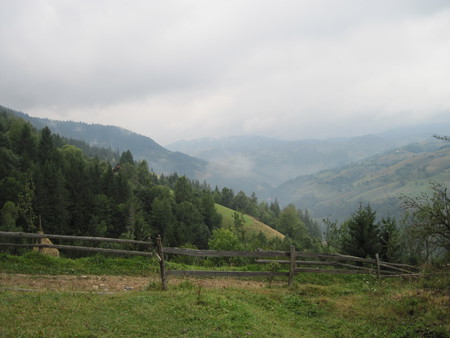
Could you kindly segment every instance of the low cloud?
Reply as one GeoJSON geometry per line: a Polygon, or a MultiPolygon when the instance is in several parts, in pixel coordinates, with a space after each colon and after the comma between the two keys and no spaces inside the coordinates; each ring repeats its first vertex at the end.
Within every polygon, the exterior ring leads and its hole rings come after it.
{"type": "Polygon", "coordinates": [[[293,139],[367,133],[402,124],[442,119],[450,107],[450,60],[450,6],[447,1],[319,1],[182,1],[159,2],[135,1],[124,3],[120,1],[68,2],[36,0],[3,2],[0,6],[0,43],[5,47],[0,54],[0,104],[38,116],[118,125],[151,137],[161,143],[206,136],[217,137],[250,133],[293,139]]]}

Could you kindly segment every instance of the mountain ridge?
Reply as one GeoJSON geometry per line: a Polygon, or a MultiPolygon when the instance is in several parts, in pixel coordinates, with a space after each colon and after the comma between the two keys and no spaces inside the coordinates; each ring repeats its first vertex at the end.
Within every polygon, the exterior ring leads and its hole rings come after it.
{"type": "Polygon", "coordinates": [[[207,138],[178,142],[178,148],[165,149],[150,138],[119,127],[68,121],[58,121],[31,117],[27,114],[19,113],[38,128],[48,125],[52,131],[66,137],[80,139],[94,145],[116,148],[122,151],[130,150],[137,160],[145,159],[156,173],[177,173],[199,181],[204,181],[212,186],[227,187],[237,192],[242,191],[249,195],[254,191],[260,200],[273,200],[277,198],[281,205],[293,203],[301,209],[308,209],[316,219],[332,216],[338,218],[347,216],[357,208],[357,204],[369,202],[381,210],[382,215],[394,214],[399,207],[398,197],[401,191],[394,186],[399,182],[408,181],[406,192],[417,192],[412,186],[416,181],[420,188],[426,188],[427,178],[436,178],[447,182],[447,168],[442,167],[441,172],[433,171],[426,177],[419,177],[409,170],[421,162],[421,168],[431,166],[433,157],[440,157],[450,166],[450,158],[438,152],[441,145],[446,149],[447,143],[433,139],[433,134],[446,134],[444,125],[427,125],[412,131],[407,127],[388,131],[378,134],[364,135],[355,137],[320,140],[308,140],[286,141],[260,136],[240,136],[224,139],[207,138]],[[181,145],[190,146],[194,143],[200,154],[209,154],[210,161],[181,152],[181,145]],[[373,173],[376,168],[385,170],[383,175],[373,173]],[[357,194],[358,189],[366,188],[366,193],[357,194]],[[388,181],[385,188],[379,181],[383,179],[388,181]],[[369,187],[375,181],[380,186],[373,188],[369,187]],[[385,199],[374,198],[376,193],[385,199]],[[403,157],[410,156],[409,162],[403,157]],[[430,156],[429,163],[425,161],[430,156]]]}
{"type": "Polygon", "coordinates": [[[431,124],[413,133],[408,133],[408,128],[400,128],[399,136],[395,133],[395,129],[378,134],[363,135],[354,137],[319,140],[310,139],[290,141],[286,141],[260,136],[237,136],[217,139],[211,138],[196,139],[189,141],[180,141],[166,145],[168,149],[185,153],[210,162],[216,163],[242,171],[251,171],[256,173],[264,180],[275,187],[292,178],[342,166],[348,163],[356,162],[368,157],[409,143],[423,141],[431,138],[434,133],[444,131],[444,126],[431,124]]]}
{"type": "Polygon", "coordinates": [[[412,144],[370,157],[358,163],[354,163],[309,175],[304,175],[290,180],[277,187],[274,191],[281,203],[292,203],[303,208],[310,210],[314,217],[320,219],[330,217],[342,220],[357,208],[359,203],[370,203],[383,216],[398,216],[402,210],[400,198],[403,195],[414,195],[429,191],[429,182],[436,181],[446,184],[450,184],[450,144],[437,140],[433,142],[427,142],[412,144]]]}

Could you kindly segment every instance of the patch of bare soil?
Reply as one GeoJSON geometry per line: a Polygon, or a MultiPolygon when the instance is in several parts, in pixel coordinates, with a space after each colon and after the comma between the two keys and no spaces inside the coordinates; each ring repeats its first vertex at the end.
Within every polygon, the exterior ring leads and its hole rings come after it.
{"type": "MultiPolygon", "coordinates": [[[[143,290],[151,283],[160,283],[159,275],[153,275],[148,277],[138,276],[120,276],[98,275],[84,275],[80,276],[62,275],[40,275],[12,274],[0,273],[0,289],[7,289],[29,291],[59,291],[108,293],[125,292],[135,290],[143,290]]],[[[199,279],[186,277],[181,278],[170,276],[168,286],[175,285],[187,280],[196,285],[209,288],[226,288],[230,287],[243,288],[260,288],[269,286],[267,281],[243,280],[228,278],[211,278],[199,279]]],[[[273,287],[278,284],[283,285],[283,282],[272,282],[273,287]]]]}
{"type": "Polygon", "coordinates": [[[2,273],[0,276],[0,288],[45,291],[54,291],[99,292],[115,292],[133,290],[142,290],[149,284],[149,277],[131,276],[109,276],[105,275],[99,276],[88,275],[82,276],[60,275],[37,275],[15,274],[8,274],[2,273]]]}

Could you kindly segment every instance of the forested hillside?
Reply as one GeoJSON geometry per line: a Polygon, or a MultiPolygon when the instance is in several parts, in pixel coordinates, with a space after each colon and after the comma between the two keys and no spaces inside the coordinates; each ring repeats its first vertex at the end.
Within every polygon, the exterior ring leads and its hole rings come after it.
{"type": "Polygon", "coordinates": [[[371,157],[356,163],[310,175],[300,176],[287,182],[276,189],[276,193],[281,203],[292,203],[303,208],[310,210],[314,217],[321,218],[331,217],[342,221],[361,203],[370,203],[380,216],[392,216],[399,217],[403,212],[399,198],[404,194],[413,196],[430,190],[430,182],[436,181],[445,184],[450,184],[450,143],[443,141],[436,140],[428,142],[412,144],[371,157]]]}
{"type": "Polygon", "coordinates": [[[115,126],[109,126],[70,121],[59,121],[35,117],[13,110],[2,107],[2,109],[28,121],[39,130],[46,126],[54,133],[72,140],[81,140],[89,145],[107,148],[119,152],[130,150],[136,160],[146,160],[151,171],[170,175],[175,172],[179,174],[184,175],[193,180],[206,181],[211,184],[231,188],[235,190],[242,190],[249,194],[254,191],[259,192],[261,196],[268,196],[268,191],[273,187],[255,172],[243,171],[233,166],[222,165],[218,163],[210,163],[204,160],[176,151],[171,151],[161,146],[150,138],[115,126]]]}
{"type": "Polygon", "coordinates": [[[58,121],[47,119],[32,117],[26,114],[11,110],[15,115],[24,119],[32,123],[37,129],[41,129],[46,126],[54,133],[70,139],[82,140],[92,146],[111,149],[121,152],[128,150],[132,151],[134,157],[138,160],[146,160],[150,168],[156,172],[168,174],[176,172],[194,179],[197,172],[203,172],[207,164],[205,161],[177,152],[173,152],[166,149],[158,144],[150,138],[132,132],[116,126],[108,126],[97,124],[89,124],[81,122],[67,121],[58,121]]]}
{"type": "Polygon", "coordinates": [[[145,240],[161,235],[166,245],[173,246],[187,245],[205,249],[212,243],[216,246],[231,235],[235,240],[235,246],[242,248],[262,247],[269,248],[286,247],[294,242],[306,249],[318,248],[320,244],[320,233],[308,231],[318,227],[310,218],[291,206],[288,210],[292,213],[291,228],[298,230],[308,238],[307,242],[293,231],[286,232],[287,238],[267,238],[262,234],[247,235],[244,228],[244,213],[257,217],[271,226],[282,229],[284,211],[275,203],[258,202],[256,196],[249,197],[241,191],[237,195],[229,188],[211,190],[207,184],[188,179],[175,173],[168,175],[159,175],[149,170],[146,160],[135,161],[130,150],[121,153],[90,146],[83,142],[66,139],[52,133],[47,126],[38,131],[28,122],[14,116],[6,109],[0,112],[0,194],[1,230],[35,232],[39,230],[49,233],[77,235],[117,237],[145,240]],[[216,202],[239,211],[234,212],[234,222],[222,232],[222,219],[215,207],[216,202]]]}

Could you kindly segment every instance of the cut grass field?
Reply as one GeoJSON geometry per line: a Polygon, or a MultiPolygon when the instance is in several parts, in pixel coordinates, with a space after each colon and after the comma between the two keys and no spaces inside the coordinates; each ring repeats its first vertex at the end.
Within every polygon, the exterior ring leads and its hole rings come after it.
{"type": "MultiPolygon", "coordinates": [[[[247,234],[257,234],[261,231],[268,239],[276,237],[282,239],[285,237],[285,236],[276,230],[263,223],[248,215],[244,215],[245,225],[244,223],[244,228],[247,234]]],[[[232,227],[234,224],[234,220],[233,215],[236,211],[221,205],[216,204],[216,209],[218,213],[222,215],[222,226],[227,227],[232,227]]]]}
{"type": "MultiPolygon", "coordinates": [[[[450,278],[448,274],[421,278],[417,280],[388,280],[378,281],[371,276],[359,275],[335,275],[303,274],[296,277],[294,287],[287,287],[285,278],[275,281],[270,288],[266,279],[177,279],[169,277],[169,291],[161,291],[157,273],[152,262],[148,261],[147,272],[137,272],[134,258],[130,263],[129,284],[135,278],[149,278],[146,286],[128,291],[124,290],[105,293],[76,287],[77,281],[96,280],[100,283],[110,283],[112,276],[107,276],[116,259],[110,258],[82,261],[72,279],[72,285],[52,290],[52,285],[68,275],[41,276],[39,268],[33,272],[29,266],[30,257],[14,259],[16,268],[10,270],[7,266],[12,256],[0,255],[0,266],[2,274],[0,292],[0,336],[10,337],[25,336],[96,336],[108,337],[125,336],[151,336],[164,337],[193,336],[240,337],[244,336],[265,337],[277,336],[282,337],[450,337],[450,278]],[[7,285],[6,279],[20,278],[14,272],[22,262],[31,275],[15,280],[15,285],[7,285]],[[27,283],[40,278],[50,281],[46,289],[41,285],[33,291],[18,291],[31,288],[27,283]],[[97,275],[90,275],[88,271],[97,271],[97,275]]],[[[58,259],[42,259],[53,267],[45,273],[58,273],[66,268],[57,267],[58,259]]],[[[35,263],[40,259],[33,257],[35,263]]]]}

